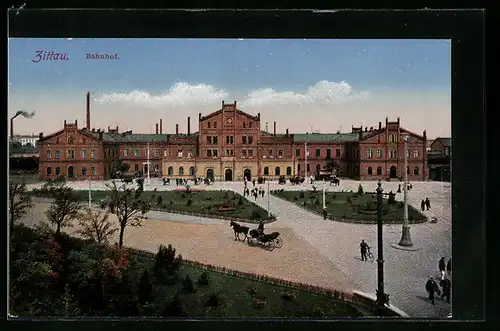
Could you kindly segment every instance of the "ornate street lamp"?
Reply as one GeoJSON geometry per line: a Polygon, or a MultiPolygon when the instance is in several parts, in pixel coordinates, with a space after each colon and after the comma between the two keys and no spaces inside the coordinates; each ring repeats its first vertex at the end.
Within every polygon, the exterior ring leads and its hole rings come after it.
{"type": "Polygon", "coordinates": [[[408,154],[407,150],[408,144],[408,135],[405,135],[404,138],[404,220],[402,228],[402,236],[398,246],[409,247],[413,246],[411,239],[409,223],[408,216],[408,201],[407,197],[408,193],[408,154]]]}

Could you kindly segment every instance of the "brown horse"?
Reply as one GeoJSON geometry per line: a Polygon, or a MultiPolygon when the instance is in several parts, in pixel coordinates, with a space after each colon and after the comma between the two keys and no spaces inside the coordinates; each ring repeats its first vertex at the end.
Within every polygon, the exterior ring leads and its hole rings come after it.
{"type": "Polygon", "coordinates": [[[239,234],[242,233],[246,236],[245,237],[243,240],[244,241],[246,240],[248,235],[249,229],[248,227],[239,225],[239,224],[231,220],[230,225],[233,228],[235,236],[235,241],[239,239],[239,234]]]}

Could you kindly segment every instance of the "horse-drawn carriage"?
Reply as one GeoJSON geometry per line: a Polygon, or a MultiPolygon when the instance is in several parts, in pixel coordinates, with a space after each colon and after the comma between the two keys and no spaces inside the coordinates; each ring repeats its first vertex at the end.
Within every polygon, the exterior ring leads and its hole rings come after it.
{"type": "Polygon", "coordinates": [[[290,183],[297,185],[302,184],[305,180],[305,178],[298,176],[294,178],[290,178],[290,183]]]}
{"type": "Polygon", "coordinates": [[[275,248],[281,248],[283,245],[283,241],[281,237],[279,232],[274,232],[266,234],[256,229],[250,230],[247,226],[243,226],[231,220],[230,225],[234,231],[235,237],[235,241],[240,240],[240,234],[244,235],[243,241],[247,240],[247,243],[252,246],[258,244],[267,249],[271,251],[275,248]]]}

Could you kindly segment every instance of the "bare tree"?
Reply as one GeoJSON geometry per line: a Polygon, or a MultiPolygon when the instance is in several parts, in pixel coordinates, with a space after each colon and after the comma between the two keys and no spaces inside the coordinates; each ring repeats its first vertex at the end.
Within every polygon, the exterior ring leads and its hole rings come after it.
{"type": "Polygon", "coordinates": [[[31,197],[28,192],[26,188],[26,184],[16,183],[11,182],[9,185],[9,205],[10,227],[10,233],[12,234],[14,230],[14,226],[15,222],[24,216],[28,210],[28,209],[32,207],[31,197]]]}
{"type": "Polygon", "coordinates": [[[93,240],[98,244],[106,243],[109,239],[118,229],[114,227],[109,218],[110,215],[109,212],[95,211],[89,208],[86,208],[80,217],[80,224],[81,228],[77,232],[87,239],[93,240]]]}
{"type": "Polygon", "coordinates": [[[107,184],[108,189],[111,191],[108,197],[103,200],[100,207],[108,209],[113,214],[117,216],[119,223],[119,246],[123,247],[123,239],[125,228],[128,226],[141,226],[141,221],[147,218],[145,214],[150,211],[154,201],[156,201],[156,194],[154,194],[148,199],[141,199],[143,191],[140,187],[136,189],[130,188],[123,184],[118,187],[114,180],[111,185],[107,184]]]}
{"type": "Polygon", "coordinates": [[[77,197],[74,193],[73,189],[67,186],[64,185],[50,188],[50,195],[54,200],[45,214],[46,214],[49,223],[56,226],[56,235],[59,235],[62,228],[73,226],[73,221],[79,217],[82,206],[79,202],[77,197]]]}

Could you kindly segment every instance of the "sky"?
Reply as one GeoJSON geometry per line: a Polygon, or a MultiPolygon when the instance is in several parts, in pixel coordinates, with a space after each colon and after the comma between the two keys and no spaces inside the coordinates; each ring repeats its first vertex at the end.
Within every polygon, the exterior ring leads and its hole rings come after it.
{"type": "Polygon", "coordinates": [[[237,101],[238,109],[255,115],[260,112],[262,130],[268,121],[270,130],[277,121],[277,132],[338,132],[350,132],[352,126],[378,127],[378,122],[394,121],[399,117],[404,128],[420,134],[426,129],[428,138],[451,137],[451,46],[449,40],[302,39],[18,39],[8,40],[9,119],[19,110],[36,111],[32,119],[16,117],[14,128],[14,134],[49,134],[62,129],[64,120],[85,126],[86,92],[91,91],[91,128],[119,127],[120,131],[132,130],[138,133],[154,133],[156,123],[162,118],[164,133],[175,132],[175,124],[179,124],[180,133],[186,131],[187,117],[191,115],[191,129],[194,133],[198,128],[198,113],[208,114],[221,108],[221,103],[237,101]],[[42,59],[47,52],[65,54],[65,60],[42,59]],[[109,54],[115,59],[90,59],[87,54],[109,54]]]}

